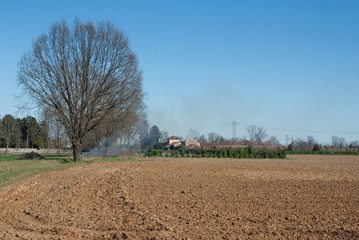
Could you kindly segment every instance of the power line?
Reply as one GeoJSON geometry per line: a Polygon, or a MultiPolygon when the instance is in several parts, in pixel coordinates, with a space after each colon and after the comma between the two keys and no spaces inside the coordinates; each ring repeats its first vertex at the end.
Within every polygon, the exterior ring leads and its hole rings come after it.
{"type": "Polygon", "coordinates": [[[199,128],[192,128],[185,130],[176,130],[171,132],[170,134],[183,133],[189,132],[191,129],[200,130],[206,130],[210,129],[217,128],[229,125],[230,124],[232,123],[224,123],[226,124],[222,124],[205,127],[199,128]]]}
{"type": "Polygon", "coordinates": [[[359,134],[359,132],[347,131],[331,131],[325,130],[327,131],[321,130],[313,130],[295,129],[278,128],[270,127],[263,127],[267,129],[280,130],[285,131],[298,132],[302,132],[319,133],[323,133],[340,134],[359,134]]]}
{"type": "MultiPolygon", "coordinates": [[[[326,130],[315,130],[301,129],[297,129],[281,128],[271,127],[265,126],[261,126],[266,129],[280,130],[284,131],[299,132],[304,132],[319,133],[323,133],[340,134],[359,134],[359,131],[342,131],[332,130],[334,131],[326,130]]],[[[255,124],[242,123],[238,123],[240,124],[248,126],[253,125],[255,124]]]]}
{"type": "MultiPolygon", "coordinates": [[[[359,134],[359,131],[342,131],[332,130],[334,131],[328,130],[320,130],[304,129],[300,129],[280,128],[275,127],[261,126],[266,129],[285,131],[290,132],[297,132],[316,133],[337,134],[344,134],[346,135],[351,134],[356,135],[354,134],[359,134]]],[[[217,128],[232,125],[232,137],[236,137],[236,126],[239,125],[250,126],[255,124],[244,123],[240,123],[235,120],[233,122],[227,123],[198,128],[192,128],[192,129],[201,130],[205,130],[217,128]]],[[[171,134],[188,132],[190,129],[186,129],[188,130],[184,130],[172,131],[172,133],[171,134]]]]}

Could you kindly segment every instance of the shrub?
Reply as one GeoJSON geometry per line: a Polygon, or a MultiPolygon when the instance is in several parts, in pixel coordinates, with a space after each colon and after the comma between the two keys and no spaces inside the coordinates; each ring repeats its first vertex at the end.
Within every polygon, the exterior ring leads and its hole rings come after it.
{"type": "MultiPolygon", "coordinates": [[[[188,150],[184,148],[178,149],[180,150],[171,151],[170,157],[187,157],[204,158],[208,157],[213,158],[286,158],[287,153],[287,149],[254,149],[252,145],[250,145],[244,149],[239,147],[235,149],[230,148],[226,149],[217,149],[219,148],[209,149],[202,148],[195,150],[188,150]]],[[[157,150],[158,152],[152,149],[149,149],[148,156],[162,156],[163,152],[162,150],[157,150]]],[[[168,156],[168,154],[165,155],[168,156]]]]}
{"type": "Polygon", "coordinates": [[[319,152],[321,150],[321,146],[319,144],[315,144],[313,147],[313,151],[319,152]]]}

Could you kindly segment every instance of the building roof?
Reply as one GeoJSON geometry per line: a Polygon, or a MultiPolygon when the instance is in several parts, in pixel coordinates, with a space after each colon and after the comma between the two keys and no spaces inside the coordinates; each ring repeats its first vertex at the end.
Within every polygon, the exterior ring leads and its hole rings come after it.
{"type": "Polygon", "coordinates": [[[186,138],[184,142],[184,144],[186,147],[190,145],[194,145],[198,147],[200,146],[199,142],[192,138],[186,138]]]}
{"type": "Polygon", "coordinates": [[[185,147],[188,149],[197,149],[200,147],[198,145],[194,144],[190,144],[185,147]]]}
{"type": "Polygon", "coordinates": [[[176,136],[172,136],[167,139],[175,139],[180,140],[180,138],[176,136]]]}
{"type": "Polygon", "coordinates": [[[218,149],[227,148],[239,148],[237,147],[244,148],[248,146],[249,145],[245,145],[240,143],[201,143],[200,145],[201,147],[212,148],[220,148],[218,149]]]}

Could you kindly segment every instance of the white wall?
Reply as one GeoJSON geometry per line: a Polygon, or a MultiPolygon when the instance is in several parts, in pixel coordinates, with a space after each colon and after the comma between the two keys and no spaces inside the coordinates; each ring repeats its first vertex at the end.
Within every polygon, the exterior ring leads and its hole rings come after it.
{"type": "Polygon", "coordinates": [[[72,149],[42,149],[38,150],[35,148],[18,148],[20,149],[12,148],[7,148],[9,149],[4,148],[0,148],[0,154],[21,154],[25,153],[34,152],[41,154],[70,154],[72,153],[72,149]]]}

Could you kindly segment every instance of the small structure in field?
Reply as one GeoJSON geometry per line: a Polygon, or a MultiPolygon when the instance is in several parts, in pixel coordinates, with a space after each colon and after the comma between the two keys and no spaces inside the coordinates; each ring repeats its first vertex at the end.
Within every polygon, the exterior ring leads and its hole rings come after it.
{"type": "Polygon", "coordinates": [[[39,154],[38,154],[34,152],[29,152],[31,153],[26,153],[20,156],[17,160],[22,160],[29,159],[33,160],[38,159],[44,159],[44,157],[39,154]]]}

